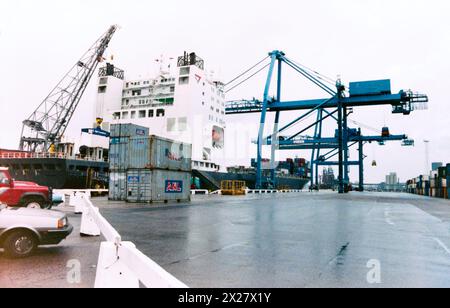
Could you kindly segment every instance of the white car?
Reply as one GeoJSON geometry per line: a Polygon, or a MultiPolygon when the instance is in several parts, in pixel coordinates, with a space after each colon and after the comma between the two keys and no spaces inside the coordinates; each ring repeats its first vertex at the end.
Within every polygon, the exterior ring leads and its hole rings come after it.
{"type": "Polygon", "coordinates": [[[38,246],[45,245],[57,245],[73,232],[73,228],[69,223],[65,214],[59,212],[46,210],[25,208],[9,207],[0,204],[0,248],[3,248],[8,256],[14,258],[22,258],[31,255],[38,246]]]}

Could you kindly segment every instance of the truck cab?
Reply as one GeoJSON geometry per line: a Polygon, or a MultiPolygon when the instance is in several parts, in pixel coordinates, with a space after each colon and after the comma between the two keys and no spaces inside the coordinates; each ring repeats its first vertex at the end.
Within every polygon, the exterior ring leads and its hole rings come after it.
{"type": "Polygon", "coordinates": [[[52,204],[52,192],[50,188],[38,185],[38,184],[30,182],[15,181],[11,176],[7,168],[0,168],[0,202],[11,207],[24,207],[38,209],[44,209],[51,208],[52,204]]]}

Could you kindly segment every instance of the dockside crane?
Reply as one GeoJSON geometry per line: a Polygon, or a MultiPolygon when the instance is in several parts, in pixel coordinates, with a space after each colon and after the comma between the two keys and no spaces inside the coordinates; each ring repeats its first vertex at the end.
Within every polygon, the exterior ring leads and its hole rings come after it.
{"type": "Polygon", "coordinates": [[[20,150],[32,152],[53,152],[57,146],[61,141],[64,134],[99,63],[104,60],[104,54],[113,36],[118,29],[118,25],[113,25],[103,34],[75,64],[37,108],[23,123],[23,127],[19,146],[20,150]]]}
{"type": "MultiPolygon", "coordinates": [[[[402,90],[396,94],[392,93],[390,80],[382,80],[359,82],[352,82],[348,88],[339,79],[334,82],[327,77],[298,63],[287,57],[284,52],[277,50],[269,53],[267,58],[269,63],[258,70],[248,78],[242,79],[248,74],[264,64],[263,60],[231,82],[229,92],[268,67],[268,74],[264,89],[263,99],[232,101],[228,102],[226,108],[226,114],[236,114],[259,113],[261,118],[257,144],[257,188],[263,188],[264,184],[262,165],[262,150],[264,145],[271,145],[272,160],[275,156],[275,151],[281,149],[313,149],[312,158],[311,179],[313,180],[314,165],[325,163],[320,161],[322,149],[331,149],[338,152],[332,155],[338,157],[338,161],[334,163],[339,167],[339,194],[348,191],[349,179],[349,167],[355,163],[349,161],[349,148],[352,141],[359,143],[361,148],[360,155],[363,156],[361,143],[377,140],[381,144],[389,140],[388,136],[372,136],[365,140],[362,136],[355,140],[350,139],[349,117],[355,107],[362,107],[386,105],[392,106],[392,113],[397,114],[409,115],[413,110],[424,109],[428,100],[427,95],[402,90]],[[282,80],[282,66],[287,66],[295,71],[328,94],[328,98],[308,100],[286,101],[281,100],[282,80]],[[292,128],[317,112],[317,118],[314,123],[290,136],[279,138],[280,134],[292,128]],[[332,119],[337,123],[336,138],[322,138],[323,130],[323,122],[328,119],[332,119]],[[279,129],[280,116],[283,111],[301,111],[305,112],[296,119],[279,129]],[[273,134],[268,137],[264,136],[267,114],[270,112],[275,113],[275,120],[273,134]],[[295,141],[310,129],[314,129],[313,143],[298,145],[295,141]],[[268,95],[275,75],[276,76],[277,92],[275,98],[268,95]],[[242,81],[233,85],[240,77],[242,81]],[[274,141],[269,143],[269,139],[274,141]]],[[[412,141],[400,136],[399,138],[404,141],[404,145],[413,145],[412,141]]],[[[275,177],[275,165],[273,160],[271,167],[273,184],[275,177]]],[[[360,157],[358,164],[364,159],[360,157]]]]}

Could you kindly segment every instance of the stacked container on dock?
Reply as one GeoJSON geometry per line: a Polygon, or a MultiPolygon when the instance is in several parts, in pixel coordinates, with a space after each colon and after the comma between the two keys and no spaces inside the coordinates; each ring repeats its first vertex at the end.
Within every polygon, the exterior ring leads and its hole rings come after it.
{"type": "Polygon", "coordinates": [[[109,196],[109,200],[121,201],[125,201],[127,194],[127,176],[126,174],[127,170],[126,166],[129,153],[129,142],[130,138],[148,136],[150,132],[148,128],[132,124],[115,124],[111,126],[110,146],[109,153],[110,173],[109,196]]]}
{"type": "Polygon", "coordinates": [[[430,197],[436,197],[437,185],[437,171],[433,171],[431,172],[430,181],[430,197]]]}
{"type": "Polygon", "coordinates": [[[127,169],[160,169],[176,171],[191,172],[192,170],[192,164],[191,160],[192,146],[187,144],[177,142],[167,139],[155,136],[151,136],[147,137],[139,137],[131,138],[129,144],[129,157],[127,167],[127,169]]]}
{"type": "Polygon", "coordinates": [[[112,130],[110,156],[111,161],[110,199],[131,202],[147,203],[177,201],[177,202],[190,201],[191,165],[192,146],[155,136],[149,136],[148,129],[136,126],[117,127],[120,125],[112,125],[112,130]]]}
{"type": "Polygon", "coordinates": [[[450,182],[450,164],[447,164],[446,167],[446,174],[447,190],[447,198],[450,199],[450,184],[449,186],[450,182]]]}
{"type": "Polygon", "coordinates": [[[432,164],[437,168],[432,168],[436,170],[431,171],[429,176],[427,175],[422,175],[417,178],[408,181],[408,192],[414,194],[428,196],[434,198],[450,199],[450,164],[443,166],[439,163],[432,164]]]}
{"type": "Polygon", "coordinates": [[[189,172],[172,171],[155,169],[151,170],[147,169],[135,169],[127,171],[127,197],[126,201],[136,203],[169,202],[175,202],[190,201],[190,193],[191,173],[189,172]]]}

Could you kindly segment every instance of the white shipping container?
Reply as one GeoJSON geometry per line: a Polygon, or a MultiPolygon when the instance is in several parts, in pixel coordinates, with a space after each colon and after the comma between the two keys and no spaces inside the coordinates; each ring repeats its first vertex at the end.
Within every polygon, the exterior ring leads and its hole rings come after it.
{"type": "Polygon", "coordinates": [[[190,186],[191,182],[191,173],[187,172],[160,170],[151,170],[142,169],[138,170],[129,170],[127,173],[127,194],[126,201],[133,203],[171,202],[190,202],[191,192],[190,186]]]}
{"type": "Polygon", "coordinates": [[[430,182],[430,186],[431,188],[435,188],[436,187],[436,183],[435,179],[431,179],[430,182]]]}

